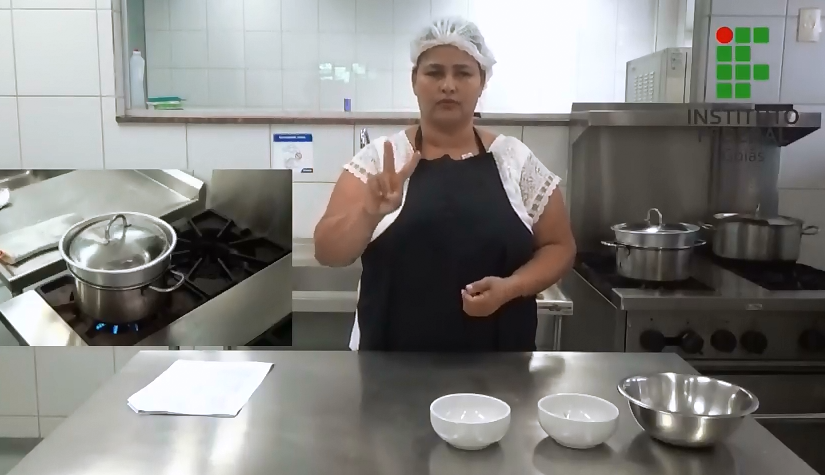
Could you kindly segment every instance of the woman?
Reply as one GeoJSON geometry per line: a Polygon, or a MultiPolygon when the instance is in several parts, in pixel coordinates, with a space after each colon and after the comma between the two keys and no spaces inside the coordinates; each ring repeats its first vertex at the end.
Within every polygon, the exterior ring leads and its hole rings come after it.
{"type": "Polygon", "coordinates": [[[472,114],[496,63],[475,24],[458,19],[445,19],[433,23],[412,46],[412,85],[420,107],[420,125],[374,141],[355,155],[337,181],[325,213],[315,229],[315,256],[323,266],[347,266],[361,258],[363,269],[351,346],[352,350],[417,351],[534,351],[537,319],[536,294],[554,284],[572,265],[576,248],[558,184],[560,179],[545,168],[526,146],[517,139],[474,128],[472,114]]]}

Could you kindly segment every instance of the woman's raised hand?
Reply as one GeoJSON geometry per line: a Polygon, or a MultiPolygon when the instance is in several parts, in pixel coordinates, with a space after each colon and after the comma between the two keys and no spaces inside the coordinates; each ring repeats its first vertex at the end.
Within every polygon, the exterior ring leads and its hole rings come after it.
{"type": "Polygon", "coordinates": [[[369,176],[367,181],[368,193],[366,211],[371,215],[382,217],[396,210],[401,206],[403,194],[403,187],[406,180],[410,178],[420,159],[420,152],[415,152],[412,158],[397,172],[395,168],[395,159],[391,141],[384,141],[383,169],[377,174],[369,176]]]}

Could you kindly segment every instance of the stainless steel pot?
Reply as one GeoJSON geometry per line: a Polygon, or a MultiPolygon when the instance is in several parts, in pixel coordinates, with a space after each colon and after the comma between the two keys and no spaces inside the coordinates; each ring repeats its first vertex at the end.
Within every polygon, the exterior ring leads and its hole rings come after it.
{"type": "Polygon", "coordinates": [[[169,293],[179,288],[184,283],[185,275],[173,270],[169,272],[179,279],[172,287],[166,288],[151,285],[132,288],[106,288],[98,287],[75,278],[76,294],[76,303],[81,314],[97,321],[115,324],[124,324],[142,320],[154,314],[168,302],[169,293]]]}
{"type": "Polygon", "coordinates": [[[648,211],[646,221],[639,223],[627,223],[617,224],[611,227],[615,234],[616,242],[625,245],[646,248],[678,249],[693,246],[698,238],[700,227],[694,224],[682,223],[664,223],[662,213],[656,208],[652,208],[648,211]],[[657,218],[656,222],[653,221],[653,215],[657,218]]]}
{"type": "Polygon", "coordinates": [[[61,238],[58,248],[69,270],[74,277],[77,290],[77,305],[83,315],[101,321],[111,323],[127,323],[145,318],[156,312],[165,299],[163,295],[180,287],[184,281],[184,276],[176,272],[172,273],[180,279],[173,287],[165,288],[157,285],[171,265],[171,255],[177,242],[176,232],[168,223],[155,217],[141,213],[123,212],[105,214],[88,219],[70,228],[61,238]]]}
{"type": "Polygon", "coordinates": [[[692,246],[680,248],[663,248],[637,247],[615,242],[602,241],[602,244],[616,249],[616,264],[618,275],[636,280],[660,282],[670,282],[686,280],[691,276],[690,266],[694,247],[705,244],[704,242],[698,241],[692,246]]]}
{"type": "Polygon", "coordinates": [[[713,231],[712,247],[714,254],[724,258],[752,261],[797,261],[799,257],[802,237],[806,235],[816,235],[820,229],[816,226],[805,226],[803,221],[796,218],[783,216],[767,217],[759,215],[757,210],[756,214],[721,213],[714,215],[715,224],[707,224],[702,226],[713,231]]]}

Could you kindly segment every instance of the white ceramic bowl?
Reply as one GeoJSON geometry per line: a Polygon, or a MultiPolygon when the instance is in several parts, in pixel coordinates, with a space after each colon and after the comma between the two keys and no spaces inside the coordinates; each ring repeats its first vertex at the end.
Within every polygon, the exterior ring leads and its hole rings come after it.
{"type": "Polygon", "coordinates": [[[511,416],[511,411],[508,404],[498,399],[486,395],[463,393],[443,396],[435,400],[430,407],[430,418],[433,429],[444,441],[457,448],[465,450],[479,450],[498,442],[503,438],[509,428],[511,416]]]}
{"type": "Polygon", "coordinates": [[[613,435],[617,428],[619,412],[618,408],[608,401],[591,395],[570,393],[548,395],[538,402],[538,414],[539,422],[544,431],[559,444],[569,448],[580,449],[592,448],[605,442],[613,435]]]}

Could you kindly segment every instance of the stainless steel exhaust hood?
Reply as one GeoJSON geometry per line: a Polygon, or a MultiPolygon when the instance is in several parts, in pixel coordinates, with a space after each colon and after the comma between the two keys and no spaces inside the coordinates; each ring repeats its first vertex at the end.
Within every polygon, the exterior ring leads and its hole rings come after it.
{"type": "Polygon", "coordinates": [[[573,103],[570,122],[571,132],[571,142],[575,142],[589,127],[658,127],[707,129],[730,128],[742,128],[761,129],[775,139],[775,145],[785,146],[807,136],[821,127],[821,113],[800,112],[788,104],[693,103],[676,104],[668,103],[573,103]]]}

